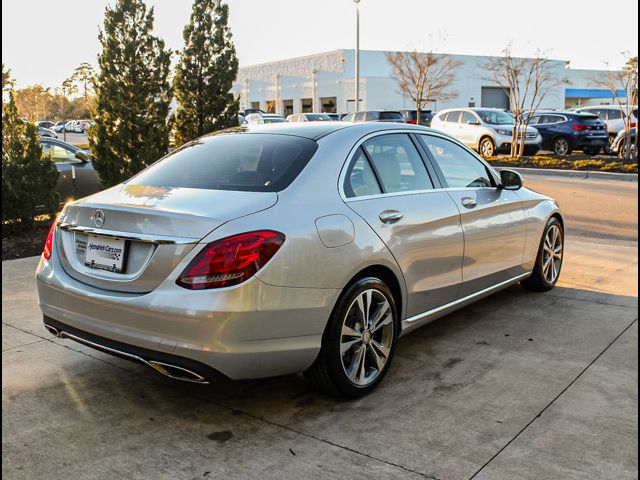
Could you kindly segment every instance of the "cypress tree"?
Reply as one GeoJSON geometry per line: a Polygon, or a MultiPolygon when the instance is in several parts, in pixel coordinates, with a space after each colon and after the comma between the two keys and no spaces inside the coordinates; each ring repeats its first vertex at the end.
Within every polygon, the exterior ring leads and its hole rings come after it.
{"type": "Polygon", "coordinates": [[[171,51],[166,49],[163,41],[152,35],[154,8],[147,9],[142,0],[117,0],[114,8],[106,7],[104,27],[99,36],[103,51],[98,58],[100,71],[95,83],[96,95],[95,119],[96,125],[89,131],[89,142],[95,157],[94,164],[104,186],[111,186],[128,178],[166,154],[169,146],[169,130],[168,113],[172,94],[169,80],[171,51]]]}
{"type": "Polygon", "coordinates": [[[209,132],[238,125],[238,102],[230,91],[238,70],[238,62],[230,30],[228,26],[228,6],[220,0],[194,0],[190,20],[183,30],[185,46],[181,53],[174,79],[174,89],[178,107],[175,114],[174,127],[176,147],[209,132]]]}
{"type": "Polygon", "coordinates": [[[13,91],[9,91],[8,102],[3,105],[2,120],[2,208],[3,230],[14,232],[28,229],[33,226],[34,215],[42,213],[53,214],[58,208],[59,198],[56,188],[59,174],[52,161],[43,157],[35,125],[23,121],[18,114],[13,91]]]}

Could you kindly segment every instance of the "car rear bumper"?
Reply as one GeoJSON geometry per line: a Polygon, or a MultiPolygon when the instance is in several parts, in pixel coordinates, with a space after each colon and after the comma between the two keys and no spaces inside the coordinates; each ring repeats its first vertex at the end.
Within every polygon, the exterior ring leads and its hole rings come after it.
{"type": "MultiPolygon", "coordinates": [[[[192,291],[183,288],[168,280],[151,292],[143,294],[130,294],[94,288],[70,277],[53,256],[52,262],[41,259],[36,275],[40,306],[43,314],[53,327],[80,332],[80,336],[93,336],[147,352],[141,359],[170,356],[197,362],[232,379],[260,378],[295,373],[305,370],[313,363],[320,349],[323,332],[340,290],[278,287],[269,285],[255,277],[241,285],[224,289],[192,291]]],[[[179,367],[189,368],[181,363],[174,363],[179,367]]]]}
{"type": "Polygon", "coordinates": [[[607,146],[609,141],[608,136],[604,136],[602,137],[595,137],[591,138],[587,137],[580,137],[574,138],[574,148],[578,150],[587,149],[603,148],[607,146]]]}

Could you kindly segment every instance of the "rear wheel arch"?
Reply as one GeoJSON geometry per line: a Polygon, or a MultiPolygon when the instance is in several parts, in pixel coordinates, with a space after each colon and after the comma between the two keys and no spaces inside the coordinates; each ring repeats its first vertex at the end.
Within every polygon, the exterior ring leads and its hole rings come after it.
{"type": "Polygon", "coordinates": [[[344,292],[348,290],[348,288],[362,278],[371,277],[377,278],[384,282],[389,288],[394,296],[394,300],[396,304],[398,320],[401,322],[403,315],[404,302],[403,295],[403,290],[401,286],[401,281],[392,269],[383,265],[371,265],[361,270],[357,273],[347,282],[342,291],[344,292]]]}

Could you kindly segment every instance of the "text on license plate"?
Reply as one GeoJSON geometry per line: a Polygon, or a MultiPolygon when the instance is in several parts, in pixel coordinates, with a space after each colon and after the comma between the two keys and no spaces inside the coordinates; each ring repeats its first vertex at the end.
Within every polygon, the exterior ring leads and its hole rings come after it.
{"type": "Polygon", "coordinates": [[[122,239],[111,238],[107,237],[93,236],[89,235],[87,239],[85,263],[88,267],[119,273],[123,273],[126,253],[126,241],[122,239]]]}

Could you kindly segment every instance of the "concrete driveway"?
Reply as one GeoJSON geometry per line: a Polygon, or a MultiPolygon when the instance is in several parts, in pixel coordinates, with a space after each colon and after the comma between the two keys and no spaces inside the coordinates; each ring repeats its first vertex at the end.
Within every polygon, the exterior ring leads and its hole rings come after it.
{"type": "MultiPolygon", "coordinates": [[[[51,336],[43,329],[34,286],[35,258],[3,262],[3,473],[12,479],[112,479],[287,478],[570,479],[637,479],[638,334],[637,319],[637,222],[625,216],[612,224],[587,222],[568,236],[565,264],[559,287],[546,294],[532,294],[516,286],[435,322],[400,340],[392,370],[378,390],[366,398],[345,403],[312,392],[301,376],[242,382],[225,382],[204,387],[165,380],[151,370],[51,336]]],[[[591,189],[599,190],[608,202],[628,194],[626,209],[637,210],[637,184],[575,180],[567,185],[537,178],[530,183],[537,189],[569,198],[591,189]]],[[[594,206],[587,197],[583,202],[568,202],[568,217],[589,218],[596,209],[613,210],[612,204],[594,206]]]]}

